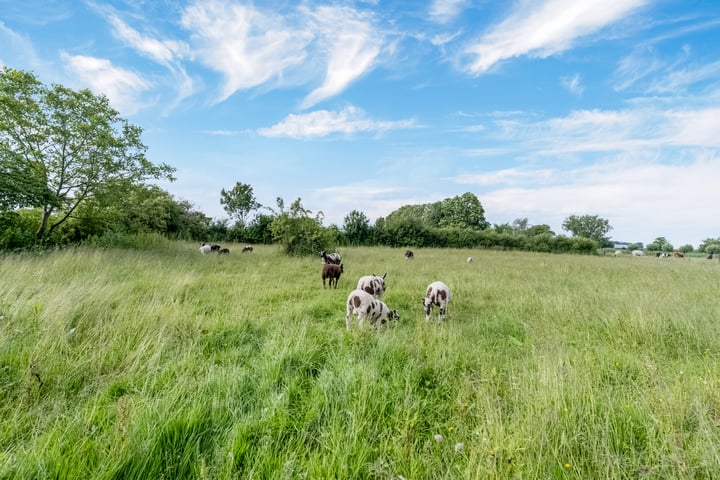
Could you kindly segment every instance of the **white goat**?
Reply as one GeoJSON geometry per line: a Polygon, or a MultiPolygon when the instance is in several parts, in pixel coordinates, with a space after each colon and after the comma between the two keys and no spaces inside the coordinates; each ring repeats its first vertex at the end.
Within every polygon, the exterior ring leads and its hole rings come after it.
{"type": "Polygon", "coordinates": [[[372,295],[362,290],[354,290],[348,296],[346,308],[346,328],[350,331],[350,320],[352,315],[356,315],[361,329],[366,318],[372,326],[385,326],[393,320],[398,320],[399,316],[396,311],[390,309],[383,301],[375,299],[372,295]]]}
{"type": "Polygon", "coordinates": [[[384,280],[387,274],[387,272],[382,276],[374,275],[361,277],[358,281],[357,288],[358,290],[362,290],[373,296],[378,298],[382,298],[384,294],[386,289],[386,285],[384,280]]]}
{"type": "Polygon", "coordinates": [[[211,245],[205,244],[206,243],[201,243],[201,245],[199,248],[200,253],[203,254],[210,253],[212,248],[211,245]]]}
{"type": "Polygon", "coordinates": [[[447,312],[447,308],[451,297],[450,289],[446,284],[440,281],[436,281],[427,286],[426,294],[422,301],[425,312],[426,320],[430,320],[431,312],[433,306],[439,306],[439,321],[443,321],[447,312]]]}

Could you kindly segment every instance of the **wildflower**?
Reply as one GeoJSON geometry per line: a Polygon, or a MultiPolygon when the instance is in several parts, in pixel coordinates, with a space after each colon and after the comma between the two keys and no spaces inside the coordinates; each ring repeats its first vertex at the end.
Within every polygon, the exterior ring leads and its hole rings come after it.
{"type": "Polygon", "coordinates": [[[569,413],[567,412],[569,411],[567,407],[565,407],[564,409],[563,407],[563,412],[565,413],[569,413]]]}
{"type": "Polygon", "coordinates": [[[458,442],[457,444],[456,442],[455,448],[454,446],[456,452],[461,452],[464,448],[464,443],[462,442],[458,442]]]}
{"type": "Polygon", "coordinates": [[[453,426],[449,426],[448,429],[448,431],[453,431],[454,429],[454,427],[453,426]]]}
{"type": "Polygon", "coordinates": [[[570,468],[571,465],[569,463],[565,463],[565,468],[570,468]]]}
{"type": "Polygon", "coordinates": [[[435,441],[439,442],[443,440],[443,436],[439,434],[438,434],[434,435],[434,437],[435,441]]]}

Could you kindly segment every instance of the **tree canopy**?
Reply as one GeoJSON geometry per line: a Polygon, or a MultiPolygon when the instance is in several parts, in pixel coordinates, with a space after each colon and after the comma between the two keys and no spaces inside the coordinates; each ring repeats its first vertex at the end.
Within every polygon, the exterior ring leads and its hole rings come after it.
{"type": "Polygon", "coordinates": [[[249,214],[262,206],[257,202],[253,192],[252,186],[237,182],[233,188],[229,190],[222,189],[220,202],[230,217],[234,219],[244,227],[246,226],[249,214]]]}
{"type": "Polygon", "coordinates": [[[600,245],[604,244],[607,240],[606,235],[613,228],[609,225],[609,221],[596,215],[584,215],[580,216],[572,215],[563,220],[562,228],[570,233],[575,237],[584,237],[595,241],[600,245]]]}
{"type": "Polygon", "coordinates": [[[95,95],[86,89],[76,91],[57,84],[45,86],[31,73],[4,67],[0,73],[0,171],[7,174],[0,184],[0,207],[32,207],[41,209],[42,213],[36,236],[42,239],[67,220],[82,203],[92,198],[105,195],[120,196],[131,186],[152,179],[172,179],[173,168],[165,164],[154,165],[144,156],[147,148],[141,141],[142,128],[126,121],[112,108],[104,95],[95,95]]]}

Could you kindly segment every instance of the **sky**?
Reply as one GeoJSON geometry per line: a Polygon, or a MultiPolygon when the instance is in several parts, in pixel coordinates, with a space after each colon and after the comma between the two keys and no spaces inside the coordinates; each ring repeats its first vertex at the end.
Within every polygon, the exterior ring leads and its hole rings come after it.
{"type": "Polygon", "coordinates": [[[252,186],[257,201],[275,210],[278,196],[288,205],[298,197],[306,209],[324,214],[323,225],[341,225],[352,210],[362,211],[372,222],[404,205],[429,203],[469,192],[476,194],[491,225],[527,218],[529,225],[548,224],[556,234],[570,235],[562,229],[563,220],[572,215],[596,215],[609,221],[612,240],[649,243],[661,235],[676,247],[720,237],[720,3],[716,0],[393,0],[319,1],[255,0],[120,0],[106,1],[0,0],[0,65],[33,72],[44,84],[56,83],[105,95],[125,119],[142,127],[149,160],[174,166],[176,180],[159,186],[215,219],[227,218],[219,194],[239,182],[252,186]]]}

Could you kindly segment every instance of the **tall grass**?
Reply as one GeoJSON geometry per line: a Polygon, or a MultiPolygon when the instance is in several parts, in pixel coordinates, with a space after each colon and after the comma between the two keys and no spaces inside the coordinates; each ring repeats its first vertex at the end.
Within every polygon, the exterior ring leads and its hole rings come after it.
{"type": "Polygon", "coordinates": [[[244,255],[232,244],[230,256],[199,255],[196,244],[175,242],[141,251],[89,248],[0,257],[0,478],[398,478],[413,479],[482,478],[717,478],[720,466],[720,265],[703,259],[614,258],[486,251],[417,250],[415,260],[404,260],[403,250],[386,248],[349,248],[342,251],[345,270],[337,290],[322,289],[319,258],[286,258],[277,247],[259,247],[244,255]],[[344,302],[360,276],[387,273],[386,303],[402,315],[397,326],[382,331],[345,329],[344,302]],[[446,323],[425,322],[421,302],[425,286],[436,279],[449,284],[453,294],[446,323]]]}

